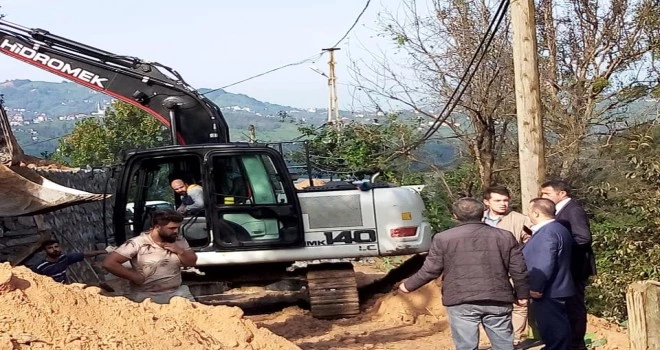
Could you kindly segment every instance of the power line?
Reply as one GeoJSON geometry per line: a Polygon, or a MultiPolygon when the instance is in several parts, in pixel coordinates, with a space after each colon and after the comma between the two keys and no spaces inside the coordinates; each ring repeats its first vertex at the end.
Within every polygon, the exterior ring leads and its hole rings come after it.
{"type": "Polygon", "coordinates": [[[500,3],[496,13],[490,22],[486,32],[480,42],[456,88],[453,92],[448,102],[440,113],[434,124],[425,134],[420,141],[422,142],[426,140],[438,130],[442,123],[441,119],[446,119],[453,111],[457,105],[472,79],[485,55],[505,15],[509,5],[509,0],[502,0],[500,3]],[[474,63],[478,56],[476,64],[474,63]],[[446,114],[445,118],[441,117],[446,114]],[[470,69],[474,66],[474,69],[470,69]]]}
{"type": "Polygon", "coordinates": [[[42,143],[54,140],[60,139],[69,135],[71,134],[69,133],[64,135],[63,135],[46,139],[38,141],[25,145],[21,146],[23,147],[27,147],[42,143]]]}
{"type": "MultiPolygon", "coordinates": [[[[248,77],[227,85],[202,93],[202,95],[206,95],[217,91],[231,87],[248,81],[289,67],[300,65],[305,63],[314,61],[320,58],[325,52],[321,52],[308,58],[298,61],[280,66],[255,75],[248,77]]],[[[361,12],[360,12],[351,26],[339,40],[331,48],[336,48],[350,33],[358,23],[363,14],[365,13],[370,4],[371,0],[367,0],[365,5],[361,12]]]]}
{"type": "Polygon", "coordinates": [[[354,28],[358,23],[363,14],[365,13],[370,4],[371,0],[367,0],[367,1],[364,7],[357,17],[354,22],[344,35],[337,42],[332,48],[336,48],[349,34],[354,28]]]}
{"type": "Polygon", "coordinates": [[[206,92],[201,95],[206,95],[210,93],[225,89],[232,86],[237,85],[250,80],[269,74],[288,67],[300,65],[309,62],[313,61],[321,57],[324,53],[320,53],[300,61],[295,62],[283,65],[255,75],[249,77],[227,85],[206,92]]]}
{"type": "MultiPolygon", "coordinates": [[[[409,146],[400,148],[400,151],[407,152],[419,146],[427,140],[438,131],[442,124],[451,114],[459,102],[462,96],[467,89],[471,81],[493,40],[506,14],[509,4],[509,0],[501,0],[496,13],[491,21],[487,30],[474,53],[464,73],[449,99],[439,114],[434,123],[419,140],[413,143],[409,146]]],[[[393,152],[392,156],[396,157],[393,152]]]]}

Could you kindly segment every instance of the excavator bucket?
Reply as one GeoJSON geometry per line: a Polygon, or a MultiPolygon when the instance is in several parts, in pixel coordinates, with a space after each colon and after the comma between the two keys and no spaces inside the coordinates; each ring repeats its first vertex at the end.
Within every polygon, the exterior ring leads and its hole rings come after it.
{"type": "Polygon", "coordinates": [[[25,155],[16,140],[10,127],[9,120],[0,99],[0,217],[30,215],[49,212],[66,207],[78,204],[102,200],[108,197],[107,195],[91,193],[70,188],[57,184],[43,177],[33,169],[37,168],[48,169],[67,169],[53,162],[25,155]]]}

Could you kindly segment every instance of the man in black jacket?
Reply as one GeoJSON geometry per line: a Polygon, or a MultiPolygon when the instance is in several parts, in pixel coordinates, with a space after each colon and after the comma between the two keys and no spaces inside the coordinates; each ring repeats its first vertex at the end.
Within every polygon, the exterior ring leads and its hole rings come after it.
{"type": "Polygon", "coordinates": [[[447,309],[453,340],[457,350],[471,350],[478,348],[479,338],[479,324],[483,324],[492,346],[493,350],[513,350],[512,304],[526,305],[529,293],[526,277],[527,273],[526,266],[520,247],[510,232],[490,226],[482,222],[484,207],[482,203],[472,198],[463,198],[454,203],[453,212],[460,225],[435,235],[430,251],[422,268],[414,275],[398,286],[403,293],[413,291],[442,275],[442,302],[447,309]]]}
{"type": "Polygon", "coordinates": [[[570,231],[574,241],[574,245],[572,250],[571,269],[575,286],[575,295],[567,300],[566,305],[571,331],[571,349],[583,350],[587,349],[584,339],[587,325],[587,313],[585,301],[585,291],[589,277],[596,274],[595,257],[592,248],[592,237],[586,212],[578,202],[571,198],[569,186],[564,181],[549,181],[541,185],[542,197],[552,200],[556,206],[556,215],[555,220],[563,225],[570,231]]]}

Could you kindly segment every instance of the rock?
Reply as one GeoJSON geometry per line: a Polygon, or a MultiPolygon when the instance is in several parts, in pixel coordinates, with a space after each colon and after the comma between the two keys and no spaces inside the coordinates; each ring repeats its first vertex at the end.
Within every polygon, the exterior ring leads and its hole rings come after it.
{"type": "Polygon", "coordinates": [[[33,217],[27,216],[17,217],[18,224],[24,227],[28,228],[32,228],[32,227],[36,228],[36,223],[33,217]]]}
{"type": "Polygon", "coordinates": [[[4,233],[4,237],[13,237],[31,235],[37,234],[37,229],[35,228],[25,228],[27,229],[23,229],[7,231],[4,233]]]}
{"type": "Polygon", "coordinates": [[[21,229],[25,228],[21,226],[18,222],[16,218],[4,218],[3,221],[4,221],[3,226],[8,230],[15,230],[21,229]]]}
{"type": "Polygon", "coordinates": [[[48,230],[52,229],[52,225],[51,227],[45,220],[43,215],[35,215],[34,217],[35,223],[39,231],[40,230],[48,230]]]}
{"type": "MultiPolygon", "coordinates": [[[[103,202],[99,201],[91,203],[64,208],[53,212],[33,216],[0,218],[0,258],[4,258],[34,243],[39,239],[35,235],[39,229],[53,232],[63,245],[66,252],[98,249],[95,244],[105,243],[103,228],[103,202]]],[[[89,192],[102,193],[106,187],[106,181],[110,175],[110,171],[98,170],[87,172],[78,170],[64,171],[51,171],[44,169],[36,169],[39,174],[49,180],[61,185],[89,192]]],[[[95,275],[88,264],[76,264],[70,268],[69,278],[75,282],[97,282],[95,275]]],[[[113,198],[107,201],[105,206],[107,218],[108,233],[112,232],[112,222],[113,198]]],[[[114,192],[115,179],[110,179],[107,188],[108,193],[114,192]]],[[[112,236],[108,240],[112,242],[112,236]]]]}
{"type": "Polygon", "coordinates": [[[4,294],[5,293],[13,291],[15,289],[15,285],[11,282],[13,282],[13,276],[12,272],[8,269],[2,269],[0,272],[0,295],[4,294]]]}
{"type": "Polygon", "coordinates": [[[11,239],[5,242],[6,247],[14,247],[28,244],[33,243],[39,240],[39,235],[30,235],[32,236],[28,236],[20,238],[11,239]]]}

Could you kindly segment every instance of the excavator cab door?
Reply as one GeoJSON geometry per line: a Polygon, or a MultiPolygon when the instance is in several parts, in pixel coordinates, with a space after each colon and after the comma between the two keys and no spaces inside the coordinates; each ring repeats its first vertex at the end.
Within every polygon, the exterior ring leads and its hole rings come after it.
{"type": "Polygon", "coordinates": [[[220,250],[233,249],[250,249],[303,246],[304,242],[304,234],[298,199],[284,162],[279,154],[270,148],[245,147],[247,148],[221,148],[205,154],[205,183],[210,192],[209,205],[212,215],[207,219],[212,222],[215,247],[220,250]]]}
{"type": "MultiPolygon", "coordinates": [[[[116,193],[114,220],[116,240],[121,241],[136,236],[150,228],[152,224],[151,217],[154,211],[166,209],[175,209],[181,204],[180,199],[173,191],[170,184],[173,179],[182,179],[189,184],[197,184],[201,178],[202,164],[202,156],[194,153],[186,154],[159,155],[155,156],[145,151],[146,154],[139,154],[132,158],[125,166],[116,193]],[[118,226],[123,223],[123,227],[118,226]]],[[[194,230],[206,230],[206,227],[201,228],[198,222],[205,222],[203,210],[198,213],[187,215],[182,226],[182,233],[186,236],[185,229],[194,230]],[[191,229],[191,221],[195,224],[191,229]]],[[[199,238],[199,234],[193,234],[192,239],[199,238]]],[[[199,242],[191,242],[199,245],[199,242]]]]}

